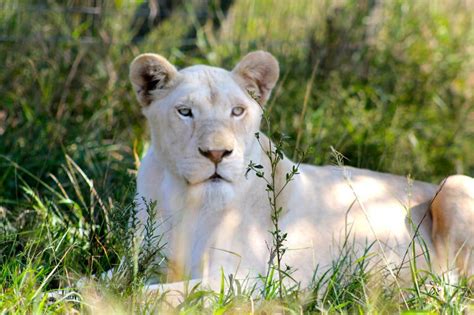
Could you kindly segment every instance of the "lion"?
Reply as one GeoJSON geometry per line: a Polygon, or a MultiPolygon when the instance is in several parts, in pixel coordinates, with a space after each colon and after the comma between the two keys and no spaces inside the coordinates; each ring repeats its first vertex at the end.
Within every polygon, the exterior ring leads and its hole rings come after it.
{"type": "MultiPolygon", "coordinates": [[[[130,79],[151,131],[151,145],[140,165],[137,178],[137,202],[152,200],[158,203],[159,217],[156,223],[166,239],[166,254],[169,259],[167,282],[172,283],[187,279],[194,279],[212,284],[212,279],[219,278],[222,271],[235,277],[250,278],[264,274],[268,270],[273,228],[265,181],[254,172],[246,172],[250,163],[263,166],[263,176],[269,176],[271,168],[268,154],[274,144],[259,129],[264,107],[279,77],[279,63],[269,52],[255,51],[245,56],[232,71],[204,65],[196,65],[179,70],[162,56],[149,53],[140,55],[130,64],[130,79]]],[[[461,274],[473,274],[474,178],[461,175],[448,176],[440,185],[408,180],[401,176],[352,167],[299,165],[285,157],[276,166],[274,177],[276,191],[287,184],[278,197],[276,206],[282,209],[278,222],[282,233],[287,233],[282,265],[291,267],[290,278],[303,286],[309,285],[315,272],[323,273],[340,254],[341,246],[349,232],[353,250],[359,253],[370,243],[376,256],[375,261],[389,269],[392,276],[413,258],[420,266],[428,264],[424,250],[430,251],[430,266],[440,273],[453,270],[461,274]],[[298,166],[298,172],[288,184],[285,176],[298,166]],[[416,254],[412,256],[410,246],[415,246],[416,254]]],[[[142,203],[138,216],[144,225],[148,216],[142,203]]]]}

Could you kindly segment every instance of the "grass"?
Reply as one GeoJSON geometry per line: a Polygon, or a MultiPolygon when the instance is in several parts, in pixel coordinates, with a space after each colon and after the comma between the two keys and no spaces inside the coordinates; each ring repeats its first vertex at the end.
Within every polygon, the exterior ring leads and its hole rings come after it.
{"type": "MultiPolygon", "coordinates": [[[[128,81],[128,64],[139,52],[160,52],[180,67],[200,63],[232,68],[242,55],[253,49],[268,49],[281,61],[281,78],[267,107],[271,126],[289,136],[285,152],[290,157],[300,150],[307,151],[304,162],[323,164],[332,163],[331,146],[348,158],[346,164],[410,176],[415,179],[438,183],[447,175],[455,173],[474,175],[474,9],[471,1],[390,1],[373,6],[373,1],[239,1],[232,6],[220,29],[198,22],[199,4],[181,6],[158,28],[136,45],[131,43],[134,33],[131,22],[139,2],[128,0],[99,2],[100,14],[85,14],[71,8],[94,6],[93,1],[79,0],[55,1],[7,0],[0,4],[0,167],[0,311],[8,313],[80,312],[149,313],[159,310],[161,298],[144,292],[145,278],[161,269],[146,263],[153,254],[162,265],[166,262],[159,252],[140,251],[127,229],[128,218],[133,215],[134,179],[138,161],[148,146],[148,131],[128,81]],[[97,279],[88,289],[76,290],[78,279],[103,272],[111,268],[121,271],[111,280],[97,279]],[[193,26],[197,29],[194,48],[184,50],[183,40],[193,26]],[[64,289],[67,294],[51,302],[46,293],[64,289]]],[[[360,313],[426,312],[460,313],[473,303],[474,295],[466,278],[454,286],[442,277],[412,266],[413,283],[398,286],[369,267],[370,253],[354,258],[348,238],[339,258],[328,272],[314,279],[311,289],[280,288],[273,273],[262,278],[261,283],[234,284],[231,288],[215,293],[192,287],[176,312],[191,313],[255,312],[360,313]]],[[[159,242],[159,233],[150,233],[152,242],[159,242]]]]}

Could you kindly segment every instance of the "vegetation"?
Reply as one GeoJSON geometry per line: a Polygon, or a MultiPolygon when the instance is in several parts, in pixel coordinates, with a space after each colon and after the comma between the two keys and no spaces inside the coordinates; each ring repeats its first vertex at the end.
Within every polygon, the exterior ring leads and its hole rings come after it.
{"type": "MultiPolygon", "coordinates": [[[[148,146],[148,130],[128,81],[128,66],[133,57],[142,52],[160,52],[180,67],[200,63],[232,68],[245,52],[257,49],[270,50],[281,63],[281,79],[266,109],[272,130],[283,131],[287,137],[285,151],[289,157],[300,151],[308,151],[303,161],[318,164],[333,163],[331,146],[347,157],[346,164],[404,175],[436,183],[449,174],[460,173],[474,175],[474,7],[471,1],[374,1],[370,0],[318,1],[309,0],[289,1],[235,1],[224,18],[214,0],[209,0],[207,22],[200,19],[203,2],[193,1],[180,4],[160,25],[138,42],[131,41],[136,33],[134,22],[140,1],[126,0],[104,1],[80,0],[4,0],[0,5],[0,182],[0,311],[8,313],[72,312],[149,313],[158,310],[163,297],[144,291],[145,279],[167,262],[161,255],[159,235],[148,229],[149,242],[156,245],[138,249],[127,224],[133,215],[134,179],[139,161],[148,146]],[[112,268],[120,272],[111,279],[99,279],[79,291],[77,281],[85,276],[97,275],[112,268]],[[212,21],[221,18],[220,28],[212,21]],[[190,44],[190,30],[196,35],[190,44]]],[[[303,312],[382,313],[423,311],[427,312],[460,313],[473,305],[474,293],[468,278],[453,286],[444,278],[412,266],[413,285],[398,285],[369,268],[370,254],[354,258],[349,237],[332,269],[315,279],[310,289],[282,288],[271,272],[261,279],[264,285],[235,283],[219,292],[210,292],[192,286],[176,312],[303,312]]],[[[150,203],[150,214],[160,210],[150,203]]],[[[264,131],[272,133],[265,124],[264,131]]]]}

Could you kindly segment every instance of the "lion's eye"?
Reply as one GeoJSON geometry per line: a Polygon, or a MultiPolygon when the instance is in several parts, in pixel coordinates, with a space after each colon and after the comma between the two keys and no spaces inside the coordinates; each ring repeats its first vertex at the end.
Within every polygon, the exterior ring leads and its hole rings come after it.
{"type": "Polygon", "coordinates": [[[180,115],[184,117],[193,117],[192,110],[190,108],[186,108],[184,107],[182,108],[178,108],[177,110],[180,115]]]}
{"type": "Polygon", "coordinates": [[[238,117],[240,116],[244,113],[245,109],[243,107],[237,106],[239,107],[234,107],[232,110],[232,116],[238,117]]]}

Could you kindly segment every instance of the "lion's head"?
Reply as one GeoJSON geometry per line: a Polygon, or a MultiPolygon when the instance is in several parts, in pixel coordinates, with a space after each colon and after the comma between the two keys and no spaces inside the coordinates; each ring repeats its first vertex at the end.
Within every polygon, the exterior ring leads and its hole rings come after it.
{"type": "Polygon", "coordinates": [[[232,71],[214,67],[199,65],[178,70],[163,57],[155,54],[141,54],[130,65],[130,79],[151,129],[153,149],[159,157],[160,161],[174,178],[190,189],[213,194],[229,194],[245,173],[245,169],[255,152],[255,134],[258,130],[261,118],[262,107],[268,99],[271,91],[279,77],[279,67],[275,58],[267,52],[259,51],[247,54],[232,71]]]}

